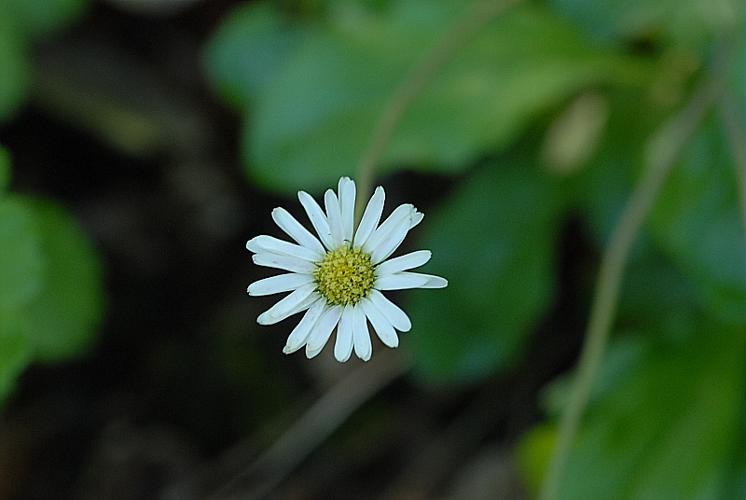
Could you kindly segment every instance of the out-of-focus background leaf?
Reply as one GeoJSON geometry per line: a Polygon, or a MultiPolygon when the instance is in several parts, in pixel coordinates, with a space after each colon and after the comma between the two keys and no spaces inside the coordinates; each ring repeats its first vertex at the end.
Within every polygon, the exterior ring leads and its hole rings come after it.
{"type": "Polygon", "coordinates": [[[606,498],[619,499],[633,498],[640,499],[670,498],[693,499],[722,499],[727,490],[727,470],[737,451],[737,444],[732,438],[742,431],[740,417],[743,409],[745,338],[743,328],[735,329],[708,321],[689,341],[678,345],[663,345],[649,349],[591,409],[587,424],[580,436],[569,463],[561,497],[568,499],[591,498],[604,490],[606,498]]]}
{"type": "Polygon", "coordinates": [[[10,183],[10,157],[8,153],[5,149],[0,146],[0,196],[3,196],[5,191],[10,183]]]}
{"type": "Polygon", "coordinates": [[[16,108],[25,94],[25,89],[28,79],[25,45],[22,41],[18,29],[12,22],[11,17],[5,10],[5,3],[0,8],[0,60],[3,70],[0,74],[0,119],[8,117],[16,108]]]}
{"type": "Polygon", "coordinates": [[[709,122],[691,142],[683,156],[683,160],[673,173],[651,218],[651,231],[662,249],[670,255],[672,260],[697,283],[696,289],[711,302],[713,310],[744,320],[744,278],[746,274],[742,245],[744,241],[744,228],[740,207],[743,202],[743,192],[739,188],[738,169],[721,125],[709,122]]]}
{"type": "Polygon", "coordinates": [[[694,0],[664,0],[653,2],[642,0],[549,0],[559,13],[575,21],[582,30],[603,41],[620,42],[642,38],[660,39],[665,45],[682,44],[689,49],[706,44],[714,33],[732,31],[738,29],[743,11],[743,3],[730,0],[715,0],[705,3],[694,0]]]}
{"type": "Polygon", "coordinates": [[[7,310],[3,310],[0,314],[0,324],[2,328],[0,335],[0,405],[4,402],[7,397],[15,387],[17,378],[30,361],[32,356],[31,349],[28,345],[28,341],[21,331],[23,327],[20,319],[13,316],[14,312],[7,310]]]}
{"type": "Polygon", "coordinates": [[[87,6],[87,0],[6,0],[4,3],[8,13],[12,13],[12,20],[23,37],[31,39],[50,35],[69,24],[83,13],[87,6]]]}
{"type": "MultiPolygon", "coordinates": [[[[35,360],[46,362],[61,361],[84,352],[94,340],[101,319],[103,302],[102,278],[98,259],[91,244],[73,219],[64,209],[49,201],[10,194],[0,197],[0,274],[0,393],[0,402],[13,389],[15,379],[28,362],[35,360]]],[[[4,176],[10,177],[8,155],[3,151],[4,176]]]]}
{"type": "Polygon", "coordinates": [[[83,13],[87,5],[87,0],[4,0],[0,5],[0,64],[3,69],[0,73],[0,121],[11,116],[27,93],[27,89],[30,79],[28,57],[31,43],[52,34],[68,24],[83,13]]]}
{"type": "Polygon", "coordinates": [[[6,196],[0,203],[0,238],[3,250],[0,260],[3,278],[0,288],[0,303],[3,309],[14,309],[28,302],[41,288],[42,262],[39,235],[34,226],[33,217],[20,200],[6,196]]]}
{"type": "Polygon", "coordinates": [[[485,166],[454,193],[428,218],[428,229],[421,241],[425,248],[438,248],[438,255],[427,271],[450,277],[449,287],[440,294],[416,295],[411,303],[416,330],[409,336],[416,368],[423,377],[432,381],[460,382],[477,380],[497,370],[506,368],[520,353],[526,338],[536,326],[553,297],[555,277],[555,242],[564,200],[560,184],[540,172],[535,164],[521,157],[508,157],[485,166]]]}
{"type": "Polygon", "coordinates": [[[36,356],[42,361],[59,361],[80,353],[89,347],[101,318],[103,295],[100,267],[92,246],[75,222],[62,208],[48,201],[24,200],[40,238],[39,247],[43,261],[42,288],[25,306],[23,313],[26,318],[24,325],[36,356]]]}
{"type": "MultiPolygon", "coordinates": [[[[301,28],[268,5],[248,5],[231,16],[208,47],[206,68],[216,89],[251,118],[250,126],[244,127],[243,146],[245,164],[251,179],[275,190],[288,191],[325,186],[353,169],[389,96],[418,59],[462,12],[467,4],[452,2],[407,1],[390,3],[385,9],[372,9],[359,2],[337,3],[322,23],[309,23],[301,28]],[[228,64],[246,54],[261,53],[262,58],[252,58],[250,63],[228,64]]],[[[629,57],[596,48],[545,7],[526,5],[510,11],[469,42],[419,97],[399,127],[386,156],[384,168],[408,167],[422,170],[452,172],[461,170],[483,150],[502,148],[521,132],[531,118],[549,109],[576,90],[591,84],[641,84],[647,73],[646,65],[629,57]]]]}

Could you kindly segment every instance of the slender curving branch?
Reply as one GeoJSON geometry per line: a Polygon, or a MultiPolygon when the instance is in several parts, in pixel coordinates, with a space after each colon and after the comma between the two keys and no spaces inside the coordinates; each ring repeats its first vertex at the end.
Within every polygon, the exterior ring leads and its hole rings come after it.
{"type": "Polygon", "coordinates": [[[540,500],[556,500],[559,492],[560,481],[588,401],[591,390],[602,360],[615,314],[620,287],[626,262],[643,222],[653,205],[667,177],[690,137],[716,101],[722,87],[721,74],[718,70],[697,90],[684,108],[660,127],[650,140],[644,159],[645,171],[635,187],[611,235],[601,263],[584,344],[578,364],[576,377],[572,387],[569,403],[562,415],[557,442],[540,495],[540,500]]]}
{"type": "Polygon", "coordinates": [[[343,378],[326,392],[295,421],[269,448],[244,470],[235,476],[217,491],[208,497],[208,500],[241,500],[266,498],[299,464],[331,435],[358,409],[392,382],[409,370],[410,363],[395,352],[378,356],[376,364],[364,364],[343,378]]]}
{"type": "Polygon", "coordinates": [[[371,135],[370,141],[357,166],[356,179],[360,192],[357,198],[356,215],[360,217],[366,201],[371,193],[375,171],[395,130],[401,119],[414,101],[441,68],[457,54],[459,49],[484,27],[507,9],[522,0],[482,0],[476,2],[465,14],[430,50],[410,72],[389,98],[371,135]]]}

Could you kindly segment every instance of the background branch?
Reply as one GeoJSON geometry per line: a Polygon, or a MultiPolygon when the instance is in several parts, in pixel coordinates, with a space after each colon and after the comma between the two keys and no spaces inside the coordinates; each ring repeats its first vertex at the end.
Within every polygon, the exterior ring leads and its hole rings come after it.
{"type": "Polygon", "coordinates": [[[395,91],[387,102],[371,135],[370,141],[357,166],[356,176],[359,192],[357,199],[356,213],[359,218],[372,189],[375,171],[398,124],[411,104],[438,72],[444,66],[457,54],[459,49],[484,27],[511,6],[521,0],[483,0],[475,3],[467,12],[432,48],[412,70],[395,91]]]}
{"type": "Polygon", "coordinates": [[[618,297],[626,262],[643,222],[653,205],[667,177],[688,141],[712,106],[722,86],[720,71],[713,71],[713,75],[693,94],[687,106],[661,126],[649,141],[644,160],[645,170],[634,189],[612,233],[601,262],[584,345],[580,357],[568,404],[561,418],[557,442],[540,495],[541,500],[554,500],[558,497],[561,478],[586,407],[591,389],[602,361],[616,310],[618,297]]]}

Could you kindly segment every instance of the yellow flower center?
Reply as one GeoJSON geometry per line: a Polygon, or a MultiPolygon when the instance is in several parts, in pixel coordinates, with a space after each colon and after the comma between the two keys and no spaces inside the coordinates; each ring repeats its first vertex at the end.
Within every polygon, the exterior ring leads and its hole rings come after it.
{"type": "Polygon", "coordinates": [[[319,293],[324,297],[329,305],[350,305],[355,304],[368,295],[373,287],[375,280],[375,274],[370,255],[357,248],[342,247],[328,252],[320,262],[314,276],[319,293]]]}

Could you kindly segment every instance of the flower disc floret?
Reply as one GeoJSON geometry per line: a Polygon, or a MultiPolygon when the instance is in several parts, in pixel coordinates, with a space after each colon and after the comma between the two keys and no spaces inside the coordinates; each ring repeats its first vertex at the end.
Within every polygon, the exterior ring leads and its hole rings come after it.
{"type": "Polygon", "coordinates": [[[318,268],[313,275],[319,292],[326,300],[328,305],[354,305],[367,296],[374,287],[375,279],[375,273],[370,255],[359,248],[351,248],[344,246],[328,252],[318,264],[318,268]]]}

